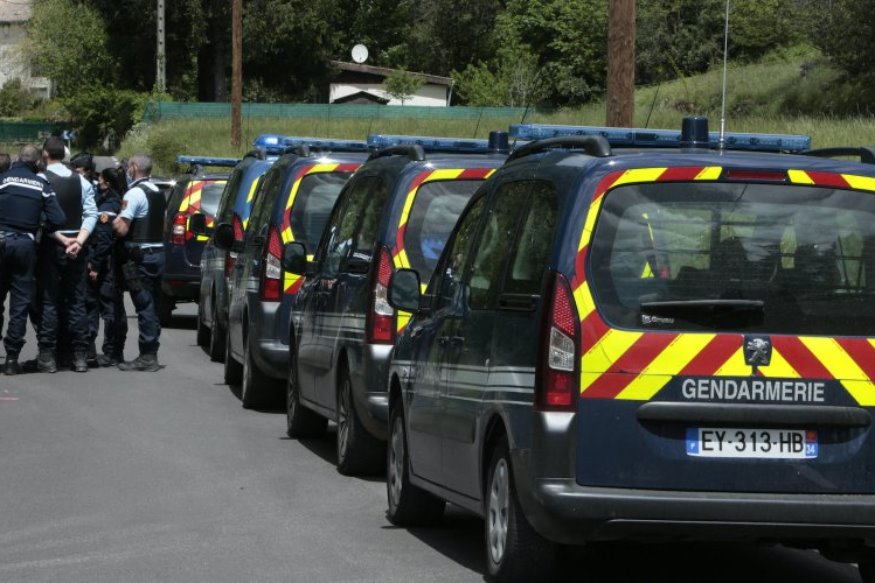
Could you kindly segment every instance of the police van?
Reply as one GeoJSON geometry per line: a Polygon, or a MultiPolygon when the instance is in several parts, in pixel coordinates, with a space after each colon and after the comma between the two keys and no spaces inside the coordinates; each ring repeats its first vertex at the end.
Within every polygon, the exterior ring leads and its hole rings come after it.
{"type": "Polygon", "coordinates": [[[323,434],[328,418],[337,422],[337,454],[339,471],[345,474],[374,473],[384,466],[388,401],[386,392],[389,357],[398,334],[405,329],[410,314],[394,310],[385,300],[390,274],[397,268],[414,268],[427,282],[460,213],[478,188],[506,159],[507,132],[492,132],[490,140],[383,135],[369,135],[367,142],[375,150],[342,190],[313,257],[306,257],[306,248],[295,242],[286,245],[284,261],[287,272],[306,276],[297,299],[289,335],[290,363],[287,386],[287,424],[289,437],[323,434]]]}
{"type": "Polygon", "coordinates": [[[875,396],[875,166],[829,158],[835,154],[872,157],[865,149],[812,150],[806,136],[709,133],[704,118],[687,118],[682,131],[519,125],[510,134],[533,142],[517,149],[475,196],[459,220],[424,294],[415,270],[398,270],[389,285],[389,304],[413,314],[393,353],[389,389],[388,517],[395,525],[423,524],[439,519],[446,500],[484,516],[489,579],[514,582],[543,577],[553,564],[557,545],[629,539],[772,541],[819,549],[825,556],[858,561],[865,581],[874,581],[872,546],[875,542],[875,436],[870,428],[875,396]]]}

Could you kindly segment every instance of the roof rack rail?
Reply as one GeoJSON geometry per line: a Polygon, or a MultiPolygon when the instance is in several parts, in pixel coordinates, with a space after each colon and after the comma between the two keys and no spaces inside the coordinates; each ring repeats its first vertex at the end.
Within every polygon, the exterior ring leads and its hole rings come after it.
{"type": "Polygon", "coordinates": [[[829,158],[845,156],[859,157],[861,163],[868,164],[875,164],[875,147],[870,147],[865,146],[861,147],[836,147],[812,149],[800,152],[801,155],[829,158]]]}
{"type": "Polygon", "coordinates": [[[298,145],[286,147],[283,153],[284,155],[292,153],[299,157],[303,157],[305,158],[311,156],[311,151],[309,145],[305,144],[300,144],[298,145]]]}
{"type": "Polygon", "coordinates": [[[586,136],[564,136],[542,139],[528,143],[514,150],[508,157],[507,162],[515,160],[538,153],[557,148],[580,149],[584,150],[588,155],[596,157],[607,157],[612,155],[611,145],[605,137],[596,135],[586,136]]]}
{"type": "Polygon", "coordinates": [[[265,150],[256,148],[247,152],[244,156],[244,158],[255,158],[260,160],[264,160],[267,155],[265,150]]]}
{"type": "Polygon", "coordinates": [[[381,150],[394,146],[420,146],[424,152],[458,153],[463,154],[469,153],[476,154],[505,153],[509,151],[508,133],[501,131],[491,131],[488,139],[473,139],[453,137],[441,137],[402,135],[372,134],[368,135],[367,142],[370,147],[381,150]]]}
{"type": "Polygon", "coordinates": [[[175,161],[179,164],[188,164],[189,167],[186,173],[191,174],[199,174],[205,166],[210,166],[227,167],[232,168],[240,162],[239,158],[210,157],[202,156],[178,155],[175,161]]]}
{"type": "MultiPolygon", "coordinates": [[[[510,126],[510,137],[527,140],[536,140],[564,136],[579,136],[596,135],[604,137],[612,147],[657,148],[687,148],[693,146],[715,149],[719,147],[720,132],[707,132],[708,137],[707,142],[701,141],[691,142],[689,137],[676,130],[657,129],[623,128],[529,124],[514,124],[510,126]]],[[[811,136],[797,135],[724,132],[724,148],[730,150],[798,153],[811,149],[811,136]]]]}
{"type": "Polygon", "coordinates": [[[412,161],[417,162],[421,162],[426,160],[426,155],[422,146],[417,144],[412,145],[398,145],[386,147],[373,152],[368,156],[368,161],[384,157],[399,155],[406,156],[412,161]]]}

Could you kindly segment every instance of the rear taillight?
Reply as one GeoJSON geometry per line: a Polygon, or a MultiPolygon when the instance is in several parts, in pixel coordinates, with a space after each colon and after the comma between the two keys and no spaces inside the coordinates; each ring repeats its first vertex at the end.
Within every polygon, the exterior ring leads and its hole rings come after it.
{"type": "Polygon", "coordinates": [[[390,255],[386,247],[379,245],[375,254],[378,260],[374,273],[369,304],[370,308],[368,315],[367,330],[367,342],[375,344],[393,344],[395,337],[395,311],[388,301],[388,290],[389,282],[392,272],[392,264],[390,255]]]}
{"type": "Polygon", "coordinates": [[[261,296],[263,300],[272,301],[280,301],[282,292],[282,279],[283,275],[281,263],[282,251],[282,245],[279,233],[275,226],[271,226],[264,246],[261,285],[261,296]]]}
{"type": "MultiPolygon", "coordinates": [[[[235,215],[232,221],[232,226],[235,244],[243,242],[244,235],[244,231],[242,222],[239,217],[235,215]]],[[[235,266],[237,257],[237,252],[233,250],[229,250],[226,254],[225,269],[225,276],[229,278],[235,266]]]]}
{"type": "Polygon", "coordinates": [[[186,241],[186,235],[188,215],[180,212],[175,214],[171,229],[171,245],[185,245],[186,241]]]}
{"type": "Polygon", "coordinates": [[[536,392],[536,402],[538,410],[561,411],[574,411],[579,387],[578,365],[580,348],[580,328],[571,290],[567,280],[562,274],[556,274],[554,278],[551,302],[547,319],[545,321],[547,328],[543,337],[543,355],[540,367],[536,392]]]}

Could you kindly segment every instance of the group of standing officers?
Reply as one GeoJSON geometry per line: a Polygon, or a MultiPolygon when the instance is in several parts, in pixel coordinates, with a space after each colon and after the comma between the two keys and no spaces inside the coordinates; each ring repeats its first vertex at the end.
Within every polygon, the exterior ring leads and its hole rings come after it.
{"type": "Polygon", "coordinates": [[[3,339],[6,355],[3,371],[8,376],[26,371],[55,373],[61,366],[85,373],[91,366],[115,366],[124,371],[159,371],[157,355],[160,331],[156,298],[164,268],[163,234],[166,205],[163,193],[149,180],[153,164],[149,155],[139,154],[131,157],[124,168],[106,168],[97,174],[91,155],[81,154],[65,164],[65,142],[54,136],[45,140],[41,151],[32,145],[22,147],[15,162],[0,153],[0,334],[3,330],[4,302],[9,295],[9,319],[3,339]],[[123,355],[127,326],[123,292],[127,289],[137,313],[139,329],[139,355],[133,361],[124,361],[123,355]],[[29,317],[37,333],[38,353],[34,360],[19,362],[29,317]],[[95,345],[102,318],[104,322],[102,354],[98,354],[95,345]]]}

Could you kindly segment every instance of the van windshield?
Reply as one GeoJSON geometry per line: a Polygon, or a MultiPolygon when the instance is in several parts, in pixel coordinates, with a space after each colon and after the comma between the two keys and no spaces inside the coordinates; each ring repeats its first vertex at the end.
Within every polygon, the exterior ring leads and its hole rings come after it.
{"type": "Polygon", "coordinates": [[[290,218],[291,229],[296,241],[304,242],[308,252],[312,253],[318,245],[323,231],[330,217],[332,210],[342,188],[352,174],[348,172],[327,172],[310,174],[304,177],[297,192],[290,218]]]}
{"type": "Polygon", "coordinates": [[[404,236],[405,249],[411,267],[419,273],[423,283],[428,282],[435,268],[442,251],[459,217],[470,199],[482,182],[478,180],[449,180],[424,183],[418,190],[410,214],[404,236]]]}
{"type": "Polygon", "coordinates": [[[597,304],[605,318],[614,326],[642,329],[757,331],[778,334],[831,335],[871,335],[875,327],[875,195],[857,191],[779,184],[658,183],[619,187],[606,195],[591,245],[590,276],[597,304]]]}

